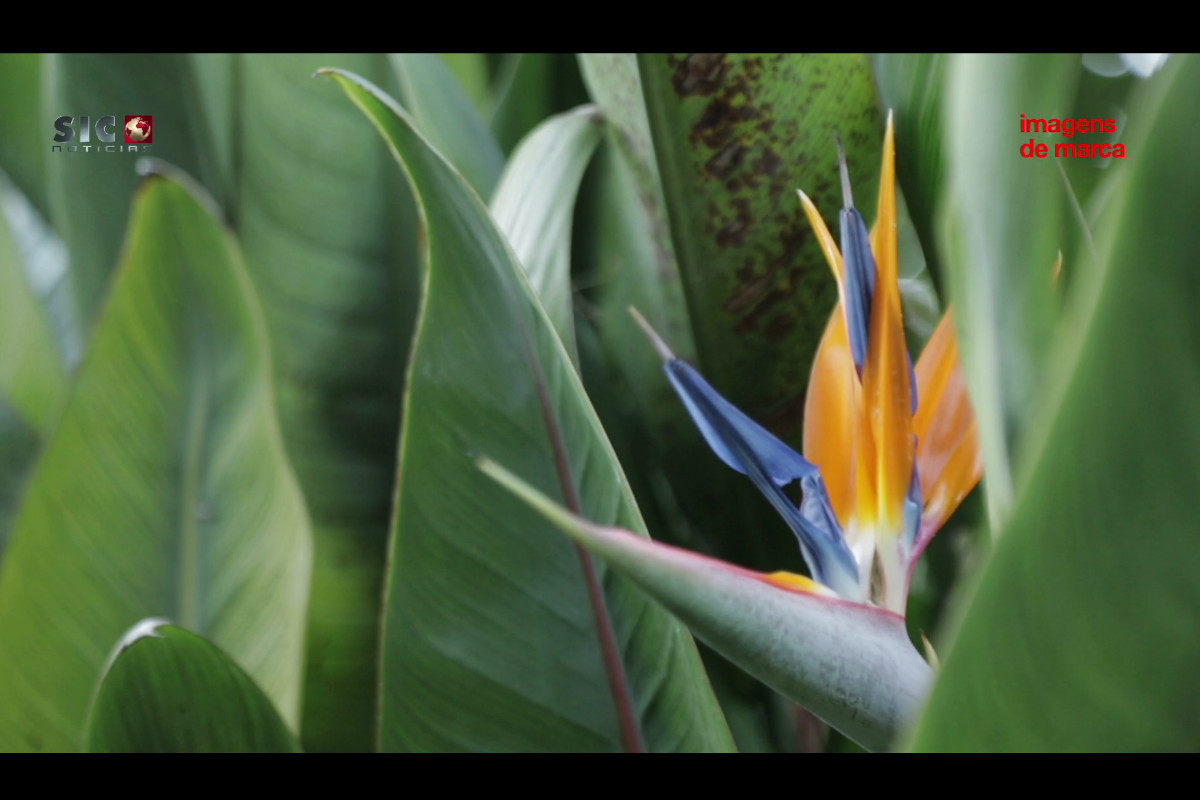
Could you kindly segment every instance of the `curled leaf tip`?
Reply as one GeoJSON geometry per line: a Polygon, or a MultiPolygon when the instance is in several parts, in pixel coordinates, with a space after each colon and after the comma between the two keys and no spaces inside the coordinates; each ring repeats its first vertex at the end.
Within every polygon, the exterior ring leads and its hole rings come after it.
{"type": "Polygon", "coordinates": [[[162,638],[158,631],[160,627],[172,624],[169,619],[157,617],[143,619],[130,628],[121,638],[118,644],[118,650],[123,651],[139,640],[145,638],[162,638]]]}
{"type": "Polygon", "coordinates": [[[629,306],[629,312],[635,321],[647,336],[657,352],[664,362],[674,361],[676,357],[662,339],[635,307],[629,306]]]}
{"type": "Polygon", "coordinates": [[[161,617],[150,617],[136,623],[123,634],[108,655],[102,674],[107,673],[119,655],[140,640],[147,638],[164,638],[157,630],[164,626],[173,624],[171,620],[161,617]]]}

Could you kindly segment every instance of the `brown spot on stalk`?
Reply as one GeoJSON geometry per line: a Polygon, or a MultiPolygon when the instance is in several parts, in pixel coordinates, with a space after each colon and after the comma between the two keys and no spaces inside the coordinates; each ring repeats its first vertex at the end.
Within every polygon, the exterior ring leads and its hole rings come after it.
{"type": "Polygon", "coordinates": [[[694,53],[679,61],[671,59],[675,69],[671,80],[676,94],[681,97],[712,94],[722,84],[730,67],[725,53],[694,53]]]}
{"type": "Polygon", "coordinates": [[[727,144],[705,163],[705,168],[708,173],[720,179],[724,179],[742,164],[746,153],[746,148],[739,140],[733,140],[727,144]]]}
{"type": "Polygon", "coordinates": [[[716,233],[716,241],[722,248],[736,247],[741,245],[752,222],[748,201],[743,198],[737,198],[732,201],[735,212],[735,218],[719,229],[716,233]]]}

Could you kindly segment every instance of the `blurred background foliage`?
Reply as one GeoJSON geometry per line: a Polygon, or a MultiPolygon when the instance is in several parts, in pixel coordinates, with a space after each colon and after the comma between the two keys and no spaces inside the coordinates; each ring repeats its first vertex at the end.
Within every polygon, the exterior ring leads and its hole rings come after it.
{"type": "Polygon", "coordinates": [[[805,571],[792,535],[745,480],[711,457],[625,310],[632,304],[728,398],[799,451],[808,368],[837,291],[795,198],[802,188],[827,216],[841,203],[832,133],[840,131],[856,192],[875,196],[885,112],[894,110],[901,200],[900,257],[906,328],[915,353],[951,301],[983,444],[985,482],[932,543],[914,578],[907,623],[915,641],[928,634],[944,663],[928,709],[903,745],[935,749],[1195,749],[1200,600],[1194,507],[1200,463],[1200,360],[1191,211],[1200,196],[1188,149],[1200,106],[1197,60],[1120,55],[530,54],[1,55],[0,72],[0,750],[631,750],[818,751],[856,746],[694,641],[680,624],[476,471],[473,457],[486,454],[594,518],[756,569],[805,571]],[[57,116],[153,115],[152,162],[132,153],[50,152],[57,116]],[[1064,139],[1019,131],[1019,118],[1116,118],[1117,133],[1073,139],[1123,141],[1127,158],[1021,159],[1020,144],[1064,139]],[[312,73],[327,66],[363,77],[399,102],[403,117],[371,93],[312,73]],[[188,711],[201,722],[172,734],[188,711]]]}

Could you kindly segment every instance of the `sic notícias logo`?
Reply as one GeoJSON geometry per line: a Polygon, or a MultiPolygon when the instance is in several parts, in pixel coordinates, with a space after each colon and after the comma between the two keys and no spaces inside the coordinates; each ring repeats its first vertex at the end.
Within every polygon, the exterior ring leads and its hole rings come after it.
{"type": "Polygon", "coordinates": [[[122,130],[125,144],[117,144],[117,117],[112,115],[101,116],[95,119],[94,124],[90,116],[60,116],[55,120],[54,127],[56,132],[53,138],[52,152],[121,152],[150,153],[153,140],[153,117],[149,115],[124,115],[124,126],[122,130]]]}

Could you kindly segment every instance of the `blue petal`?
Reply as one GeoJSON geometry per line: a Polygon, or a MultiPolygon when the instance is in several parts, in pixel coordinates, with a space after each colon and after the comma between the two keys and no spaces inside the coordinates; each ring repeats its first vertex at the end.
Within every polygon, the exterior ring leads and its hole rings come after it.
{"type": "Polygon", "coordinates": [[[870,249],[868,232],[861,216],[852,206],[839,212],[840,230],[840,241],[843,257],[847,331],[853,360],[860,375],[866,358],[869,324],[875,279],[875,263],[870,249]]]}
{"type": "Polygon", "coordinates": [[[722,397],[691,367],[677,358],[664,362],[664,371],[706,441],[720,459],[733,469],[747,475],[789,525],[799,540],[801,551],[815,579],[848,598],[860,595],[856,561],[845,543],[817,468],[722,397]],[[800,479],[803,498],[800,509],[786,496],[781,487],[800,479]]]}
{"type": "Polygon", "coordinates": [[[840,138],[835,133],[844,206],[839,215],[840,231],[840,243],[843,259],[845,309],[847,332],[853,360],[860,377],[866,357],[870,316],[875,280],[875,264],[865,223],[854,205],[846,161],[840,138]]]}

